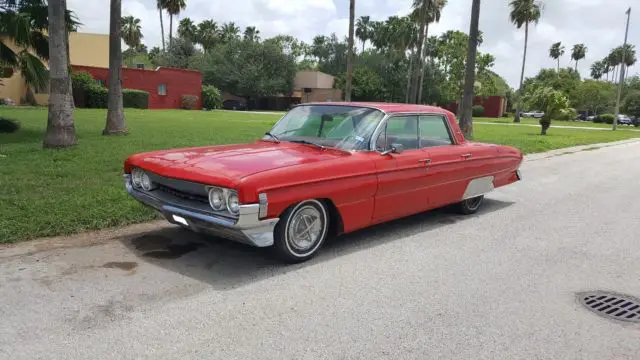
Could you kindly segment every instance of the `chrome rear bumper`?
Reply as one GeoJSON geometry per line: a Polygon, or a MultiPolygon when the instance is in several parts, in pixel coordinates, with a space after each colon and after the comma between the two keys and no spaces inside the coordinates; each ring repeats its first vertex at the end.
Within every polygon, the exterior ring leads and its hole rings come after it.
{"type": "Polygon", "coordinates": [[[188,208],[180,204],[155,195],[153,191],[138,190],[132,186],[130,175],[124,175],[125,186],[128,194],[143,204],[160,212],[169,222],[192,230],[196,232],[205,233],[258,247],[267,247],[273,245],[273,231],[279,219],[275,218],[260,221],[259,204],[241,205],[239,214],[237,218],[229,218],[205,212],[200,209],[188,208]]]}

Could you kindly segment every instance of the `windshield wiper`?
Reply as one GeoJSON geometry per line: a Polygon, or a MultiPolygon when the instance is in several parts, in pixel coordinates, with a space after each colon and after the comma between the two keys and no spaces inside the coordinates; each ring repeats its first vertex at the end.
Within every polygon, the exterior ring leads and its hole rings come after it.
{"type": "Polygon", "coordinates": [[[270,132],[269,131],[264,134],[268,136],[269,136],[274,139],[276,143],[280,143],[280,140],[274,135],[270,132]]]}
{"type": "Polygon", "coordinates": [[[296,143],[311,145],[312,145],[324,150],[326,148],[322,145],[318,144],[305,140],[288,140],[289,142],[296,143]]]}

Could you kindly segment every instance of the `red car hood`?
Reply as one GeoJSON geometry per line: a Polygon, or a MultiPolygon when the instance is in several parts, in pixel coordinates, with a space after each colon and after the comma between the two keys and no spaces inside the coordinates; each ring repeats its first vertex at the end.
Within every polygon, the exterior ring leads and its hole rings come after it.
{"type": "Polygon", "coordinates": [[[200,147],[142,153],[131,156],[124,165],[127,172],[133,165],[162,176],[202,183],[223,186],[233,186],[243,178],[253,174],[278,168],[305,164],[334,159],[343,156],[349,156],[349,153],[332,149],[323,150],[310,145],[297,144],[284,142],[278,143],[261,141],[251,144],[200,147]]]}

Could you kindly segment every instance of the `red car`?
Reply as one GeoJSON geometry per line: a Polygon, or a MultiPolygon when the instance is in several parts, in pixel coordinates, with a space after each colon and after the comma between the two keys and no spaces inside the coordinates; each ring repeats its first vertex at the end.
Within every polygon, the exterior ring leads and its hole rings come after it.
{"type": "Polygon", "coordinates": [[[519,167],[523,159],[521,152],[511,147],[466,141],[452,113],[440,108],[418,105],[379,103],[310,103],[294,107],[260,139],[250,144],[209,146],[140,153],[129,157],[124,163],[125,181],[128,193],[140,202],[161,212],[168,221],[194,231],[207,233],[260,247],[272,247],[284,261],[301,262],[314,256],[327,237],[350,232],[380,223],[452,204],[465,214],[475,213],[481,205],[485,194],[494,189],[520,180],[519,167]]]}

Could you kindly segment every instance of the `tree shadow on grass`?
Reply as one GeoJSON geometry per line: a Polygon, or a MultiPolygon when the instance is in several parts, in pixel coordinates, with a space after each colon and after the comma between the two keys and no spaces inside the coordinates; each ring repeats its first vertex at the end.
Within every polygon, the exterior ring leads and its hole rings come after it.
{"type": "Polygon", "coordinates": [[[31,129],[26,129],[20,128],[17,132],[11,133],[0,133],[0,144],[4,145],[13,144],[23,143],[27,144],[34,143],[41,143],[44,138],[44,131],[40,131],[31,129]]]}
{"type": "Polygon", "coordinates": [[[257,248],[205,235],[198,234],[178,227],[154,231],[122,239],[122,243],[143,261],[209,284],[217,290],[231,290],[255,282],[346,255],[364,250],[421,233],[447,226],[508,207],[514,203],[485,198],[485,204],[476,215],[468,216],[457,215],[445,208],[423,213],[398,220],[378,225],[329,240],[316,257],[302,264],[289,265],[279,262],[268,249],[257,248]]]}

